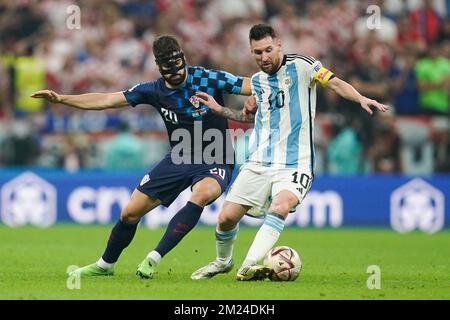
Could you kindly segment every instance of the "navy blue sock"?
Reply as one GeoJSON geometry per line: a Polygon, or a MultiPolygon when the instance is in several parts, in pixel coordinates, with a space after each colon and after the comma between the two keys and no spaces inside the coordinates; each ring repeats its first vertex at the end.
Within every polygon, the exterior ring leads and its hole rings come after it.
{"type": "Polygon", "coordinates": [[[135,234],[137,227],[138,223],[134,224],[130,224],[119,220],[113,228],[110,235],[105,251],[102,257],[105,262],[110,263],[115,263],[118,259],[123,250],[129,245],[133,238],[135,234]]]}
{"type": "Polygon", "coordinates": [[[189,231],[193,229],[197,223],[201,215],[203,208],[189,201],[182,209],[178,211],[168,224],[166,231],[159,243],[155,249],[162,257],[175,247],[189,231]]]}

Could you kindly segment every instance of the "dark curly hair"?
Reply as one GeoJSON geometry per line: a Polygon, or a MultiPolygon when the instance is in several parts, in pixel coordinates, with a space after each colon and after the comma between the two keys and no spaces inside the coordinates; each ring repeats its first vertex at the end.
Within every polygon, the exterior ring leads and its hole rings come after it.
{"type": "Polygon", "coordinates": [[[155,57],[157,60],[164,57],[168,57],[172,55],[176,52],[180,52],[181,48],[176,38],[172,36],[168,35],[164,35],[159,37],[153,42],[153,50],[155,57]]]}

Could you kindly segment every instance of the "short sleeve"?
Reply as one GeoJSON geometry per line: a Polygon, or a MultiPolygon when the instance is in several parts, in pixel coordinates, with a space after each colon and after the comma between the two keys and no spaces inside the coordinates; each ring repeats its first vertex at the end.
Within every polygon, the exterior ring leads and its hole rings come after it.
{"type": "Polygon", "coordinates": [[[240,94],[242,89],[243,83],[244,78],[240,76],[236,76],[228,72],[224,71],[217,71],[214,70],[210,71],[210,77],[217,79],[217,89],[222,90],[230,94],[240,94]]]}
{"type": "Polygon", "coordinates": [[[134,86],[124,91],[123,92],[124,95],[127,101],[130,105],[134,107],[140,104],[151,104],[151,98],[152,94],[154,91],[154,82],[147,82],[145,83],[141,83],[134,86]]]}
{"type": "Polygon", "coordinates": [[[308,80],[310,86],[318,81],[322,86],[326,86],[329,80],[334,76],[332,72],[323,66],[320,61],[316,60],[312,57],[300,55],[297,55],[296,61],[297,65],[308,80]]]}
{"type": "Polygon", "coordinates": [[[310,81],[313,82],[317,82],[321,84],[322,86],[326,86],[333,75],[333,72],[324,67],[323,66],[320,61],[315,61],[310,70],[310,81]]]}

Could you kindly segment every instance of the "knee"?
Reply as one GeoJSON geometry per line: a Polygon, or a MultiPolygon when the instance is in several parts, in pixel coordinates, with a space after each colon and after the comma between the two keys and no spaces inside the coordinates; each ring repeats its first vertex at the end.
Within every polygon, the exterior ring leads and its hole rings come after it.
{"type": "Polygon", "coordinates": [[[299,200],[295,199],[290,199],[287,201],[273,201],[269,209],[270,212],[274,212],[281,215],[286,218],[291,210],[291,209],[295,207],[299,200]]]}
{"type": "Polygon", "coordinates": [[[227,214],[226,215],[226,211],[221,211],[220,215],[219,213],[218,224],[218,229],[224,231],[228,231],[232,229],[237,225],[238,221],[237,221],[231,216],[227,214]]]}
{"type": "Polygon", "coordinates": [[[133,224],[138,223],[140,220],[140,216],[136,214],[135,214],[126,207],[121,211],[120,219],[121,221],[126,223],[133,224]]]}
{"type": "Polygon", "coordinates": [[[191,201],[192,202],[198,205],[203,207],[209,204],[219,197],[221,193],[221,192],[220,188],[213,187],[209,186],[210,187],[204,187],[194,190],[196,191],[192,194],[191,201]]]}

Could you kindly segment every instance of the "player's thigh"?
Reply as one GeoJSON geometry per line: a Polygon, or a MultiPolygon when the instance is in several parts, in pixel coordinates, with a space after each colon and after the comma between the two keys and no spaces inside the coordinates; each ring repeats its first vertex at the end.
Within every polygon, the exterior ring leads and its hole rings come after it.
{"type": "Polygon", "coordinates": [[[216,200],[226,189],[232,177],[233,170],[233,166],[224,164],[213,164],[209,165],[203,164],[194,166],[191,174],[192,192],[191,201],[201,206],[205,206],[216,200]]]}
{"type": "Polygon", "coordinates": [[[149,196],[136,189],[135,189],[131,196],[130,200],[121,213],[121,217],[122,221],[131,221],[135,222],[141,218],[147,213],[153,209],[161,204],[161,201],[155,198],[149,196]]]}
{"type": "Polygon", "coordinates": [[[256,207],[260,208],[263,207],[271,191],[271,180],[261,168],[249,166],[246,164],[241,169],[238,175],[229,190],[227,195],[226,200],[235,203],[250,207],[256,207]]]}
{"type": "Polygon", "coordinates": [[[219,215],[218,224],[219,230],[224,231],[228,231],[234,228],[239,222],[245,214],[251,207],[251,206],[244,205],[236,203],[229,201],[225,201],[223,205],[219,215]]]}
{"type": "Polygon", "coordinates": [[[207,205],[217,199],[222,193],[222,189],[218,181],[211,177],[206,177],[194,184],[192,188],[192,193],[190,201],[202,207],[207,205]]]}
{"type": "Polygon", "coordinates": [[[150,198],[159,199],[164,206],[169,207],[182,191],[191,185],[190,171],[192,166],[183,164],[179,165],[174,164],[171,160],[170,155],[168,155],[157,164],[149,173],[145,175],[136,189],[150,198]]]}
{"type": "Polygon", "coordinates": [[[303,173],[297,170],[285,169],[281,169],[273,172],[272,195],[272,202],[269,211],[274,211],[282,215],[287,210],[286,217],[289,212],[294,211],[296,206],[302,201],[310,189],[313,179],[313,175],[310,173],[303,173]]]}

